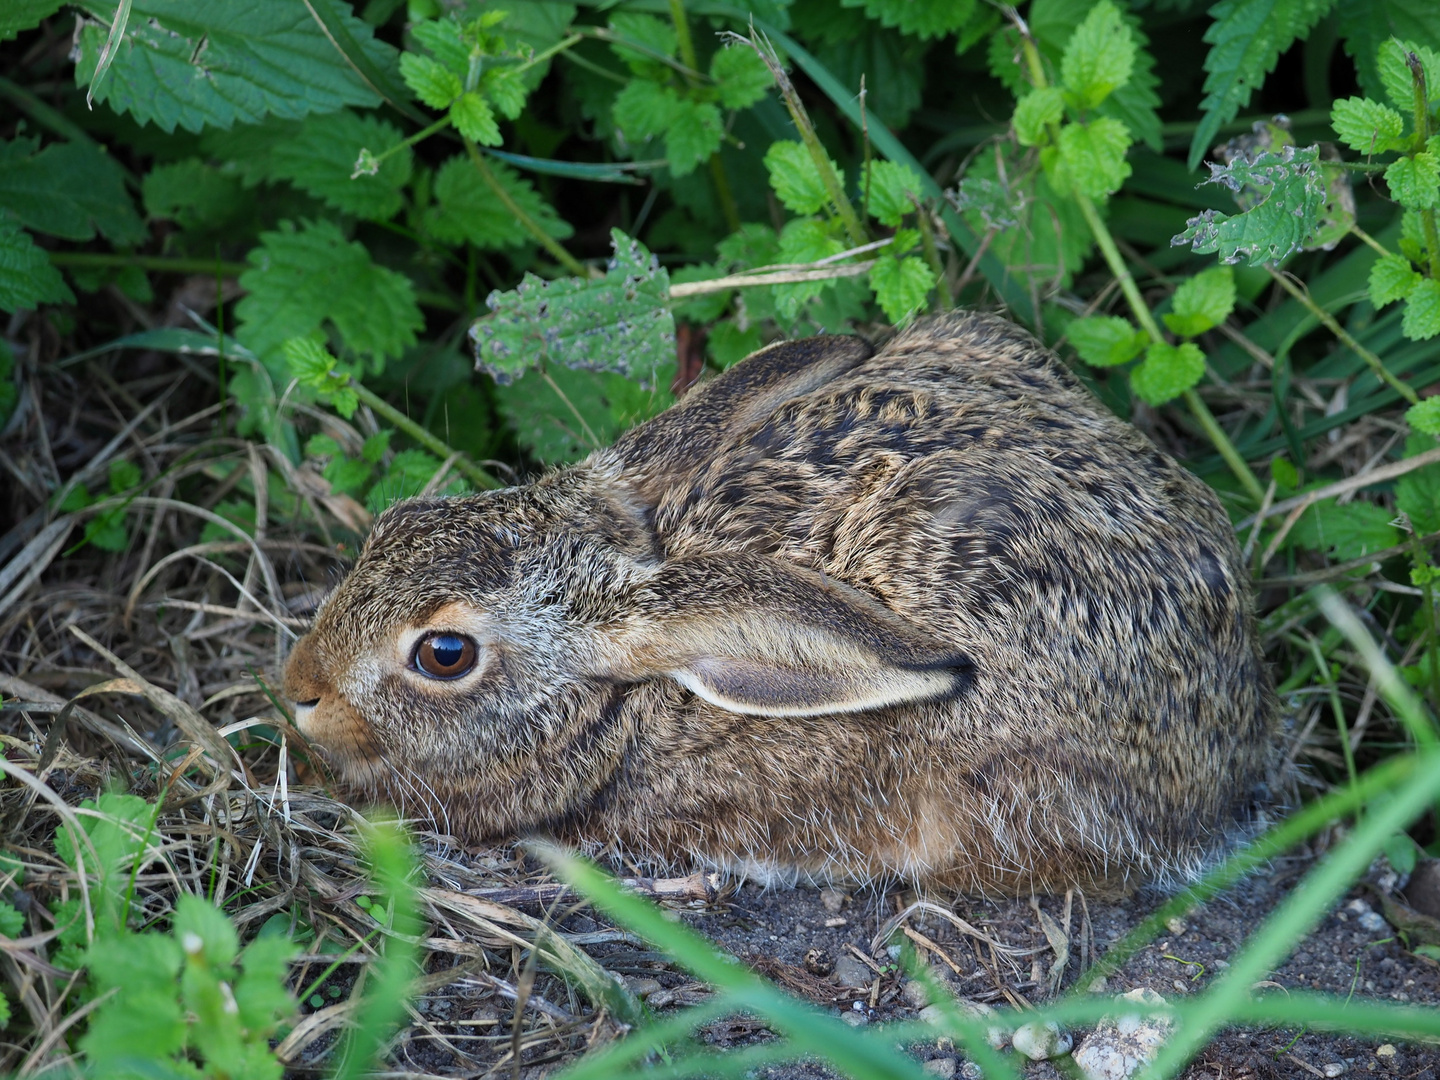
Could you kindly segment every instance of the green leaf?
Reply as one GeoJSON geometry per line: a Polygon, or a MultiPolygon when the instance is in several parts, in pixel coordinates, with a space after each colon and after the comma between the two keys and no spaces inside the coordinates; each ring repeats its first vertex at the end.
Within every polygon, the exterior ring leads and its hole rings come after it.
{"type": "Polygon", "coordinates": [[[1227,265],[1208,268],[1183,282],[1172,297],[1172,311],[1164,316],[1165,325],[1175,334],[1185,337],[1194,337],[1224,322],[1233,310],[1236,302],[1236,291],[1233,270],[1227,265]]]}
{"type": "Polygon", "coordinates": [[[1174,247],[1190,242],[1196,254],[1218,253],[1223,263],[1245,262],[1249,265],[1278,261],[1300,248],[1319,225],[1327,194],[1325,178],[1318,162],[1319,147],[1296,148],[1288,145],[1277,152],[1263,151],[1252,162],[1240,156],[1225,167],[1210,163],[1211,174],[1206,182],[1219,183],[1237,193],[1251,187],[1262,201],[1240,214],[1231,216],[1210,209],[1188,220],[1186,230],[1171,240],[1174,247]]]}
{"type": "Polygon", "coordinates": [[[6,937],[12,939],[22,936],[25,928],[25,919],[23,915],[14,905],[7,902],[0,901],[0,933],[6,937]]]}
{"type": "Polygon", "coordinates": [[[1388,254],[1376,260],[1369,273],[1369,295],[1372,303],[1378,308],[1404,297],[1419,283],[1421,277],[1408,259],[1400,255],[1388,254]]]}
{"type": "Polygon", "coordinates": [[[759,328],[753,324],[743,329],[733,320],[725,320],[711,327],[707,341],[707,348],[710,359],[720,370],[724,370],[758,350],[762,344],[759,328]]]}
{"type": "Polygon", "coordinates": [[[666,153],[673,176],[679,177],[687,175],[719,149],[724,133],[723,115],[714,104],[684,99],[679,101],[666,137],[666,153]]]}
{"type": "Polygon", "coordinates": [[[75,297],[44,251],[34,244],[33,239],[8,215],[0,214],[0,309],[10,312],[48,302],[73,302],[75,297]]]}
{"type": "Polygon", "coordinates": [[[821,23],[836,31],[815,45],[815,59],[836,77],[842,85],[858,90],[862,76],[865,80],[867,113],[879,118],[894,131],[908,126],[911,116],[920,105],[926,76],[926,56],[929,46],[919,39],[867,22],[862,14],[829,7],[821,23]],[[859,24],[852,32],[845,32],[851,22],[859,24]]]}
{"type": "Polygon", "coordinates": [[[1330,553],[1336,560],[1343,561],[1356,558],[1391,547],[1399,542],[1399,533],[1391,523],[1392,513],[1376,504],[1356,500],[1339,506],[1332,498],[1315,504],[1303,513],[1287,537],[1286,547],[1296,547],[1330,553]]]}
{"type": "Polygon", "coordinates": [[[139,466],[133,462],[123,459],[117,459],[111,462],[108,472],[109,486],[112,494],[119,494],[139,485],[143,479],[143,473],[139,466]]]}
{"type": "Polygon", "coordinates": [[[163,1062],[184,1048],[187,1028],[178,997],[176,979],[183,960],[183,951],[170,935],[121,933],[97,938],[85,955],[86,966],[98,992],[117,991],[95,1010],[79,1043],[96,1075],[105,1075],[109,1064],[128,1058],[163,1062]]]}
{"type": "MultiPolygon", "coordinates": [[[[1410,407],[1405,414],[1405,421],[1414,431],[1429,435],[1440,435],[1440,397],[1432,396],[1421,400],[1418,404],[1410,407]]],[[[1403,510],[1399,497],[1400,485],[1397,485],[1397,504],[1403,510]]],[[[1426,472],[1436,467],[1432,466],[1418,471],[1426,472]]],[[[1431,531],[1428,527],[1425,531],[1431,531]]]]}
{"type": "Polygon", "coordinates": [[[1111,367],[1126,363],[1141,354],[1150,338],[1126,319],[1113,316],[1091,316],[1072,321],[1066,329],[1066,335],[1082,359],[1088,364],[1098,367],[1111,367]]]}
{"type": "MultiPolygon", "coordinates": [[[[409,28],[410,34],[431,53],[439,64],[461,79],[468,74],[472,49],[463,41],[460,24],[452,19],[423,19],[413,22],[409,28]]],[[[402,54],[402,69],[404,63],[402,54]]]]}
{"type": "Polygon", "coordinates": [[[299,230],[285,221],[278,230],[260,233],[261,244],[247,255],[250,266],[239,278],[248,293],[237,305],[239,342],[278,367],[280,345],[289,338],[306,336],[325,325],[334,329],[345,350],[368,360],[373,371],[381,371],[386,361],[399,356],[424,325],[409,278],[373,263],[368,251],[359,242],[347,241],[336,223],[326,220],[303,224],[299,230]]]}
{"type": "Polygon", "coordinates": [[[457,99],[450,107],[449,113],[451,121],[462,136],[482,145],[497,146],[503,142],[493,111],[482,95],[475,91],[469,91],[457,99]]]}
{"type": "Polygon", "coordinates": [[[1098,117],[1087,124],[1068,124],[1060,130],[1058,150],[1067,178],[1079,192],[1093,199],[1103,199],[1120,188],[1132,170],[1125,157],[1131,143],[1130,133],[1123,123],[1110,117],[1098,117]]]}
{"type": "Polygon", "coordinates": [[[1433,102],[1440,94],[1440,57],[1432,50],[1413,41],[1403,41],[1390,36],[1379,46],[1377,60],[1378,75],[1391,101],[1407,116],[1413,113],[1415,97],[1414,78],[1406,57],[1412,52],[1420,58],[1427,82],[1427,97],[1433,102]]]}
{"type": "Polygon", "coordinates": [[[238,178],[198,159],[188,158],[180,161],[153,166],[142,181],[142,198],[146,214],[151,218],[172,220],[185,230],[217,229],[231,222],[252,205],[238,178]]]}
{"type": "Polygon", "coordinates": [[[401,191],[412,176],[412,154],[407,146],[386,158],[373,175],[356,175],[357,159],[362,148],[378,156],[402,142],[402,133],[392,125],[373,116],[360,116],[346,109],[326,115],[310,117],[300,124],[294,135],[279,140],[271,147],[268,172],[272,178],[285,179],[339,211],[368,220],[382,221],[393,217],[402,207],[401,191]]]}
{"type": "Polygon", "coordinates": [[[659,366],[674,357],[675,325],[669,306],[669,275],[639,242],[612,229],[614,252],[603,280],[567,278],[549,282],[527,273],[520,287],[510,292],[493,291],[485,301],[492,314],[479,320],[470,329],[478,366],[504,385],[543,361],[589,370],[614,372],[647,381],[659,366]]]}
{"type": "Polygon", "coordinates": [[[971,17],[977,7],[977,0],[841,0],[844,7],[863,7],[868,15],[880,21],[884,26],[897,28],[903,33],[925,39],[942,37],[962,27],[971,17]]]}
{"type": "MultiPolygon", "coordinates": [[[[780,235],[778,258],[781,263],[808,263],[831,257],[845,250],[845,244],[833,233],[831,225],[816,218],[797,218],[787,222],[780,235]]],[[[834,285],[834,280],[816,280],[772,286],[778,312],[785,320],[793,320],[806,303],[834,285]]]]}
{"type": "Polygon", "coordinates": [[[400,70],[404,81],[420,101],[434,109],[445,109],[464,91],[460,77],[440,62],[428,56],[407,52],[400,55],[400,70]]]}
{"type": "Polygon", "coordinates": [[[512,68],[490,68],[483,73],[479,89],[494,103],[495,108],[503,115],[510,119],[515,119],[523,112],[526,99],[530,91],[525,75],[512,68]]]}
{"type": "Polygon", "coordinates": [[[1386,106],[1363,97],[1352,97],[1335,101],[1331,115],[1331,123],[1342,143],[1359,152],[1369,155],[1381,153],[1396,146],[1404,129],[1404,116],[1386,106]]]}
{"type": "Polygon", "coordinates": [[[934,272],[923,259],[913,256],[899,258],[884,256],[877,259],[869,274],[869,281],[876,294],[876,299],[892,324],[901,324],[924,305],[928,293],[936,281],[934,272]]]}
{"type": "Polygon", "coordinates": [[[1079,109],[1092,109],[1129,80],[1134,66],[1137,48],[1133,35],[1111,0],[1099,0],[1077,27],[1066,46],[1061,65],[1062,80],[1071,100],[1079,109]]]}
{"type": "Polygon", "coordinates": [[[531,371],[513,383],[495,387],[497,405],[529,457],[548,465],[570,463],[607,444],[628,427],[660,412],[674,401],[669,388],[675,370],[671,361],[656,369],[653,390],[617,374],[550,366],[544,371],[531,371]]]}
{"type": "Polygon", "coordinates": [[[1197,345],[1187,342],[1177,346],[1164,342],[1151,342],[1147,348],[1144,361],[1130,373],[1131,386],[1137,395],[1153,406],[1158,406],[1178,396],[1198,383],[1204,375],[1205,365],[1204,355],[1197,345]]]}
{"type": "Polygon", "coordinates": [[[1433,153],[1422,152],[1410,157],[1402,157],[1391,164],[1383,173],[1392,197],[1404,207],[1414,210],[1432,209],[1440,205],[1440,162],[1433,153]]]}
{"type": "MultiPolygon", "coordinates": [[[[1378,58],[1381,45],[1393,36],[1414,41],[1440,42],[1440,7],[1431,0],[1336,0],[1337,30],[1346,52],[1354,60],[1363,92],[1374,100],[1386,97],[1385,84],[1379,73],[1378,58]]],[[[1411,104],[1401,106],[1401,113],[1409,115],[1411,104]]],[[[1432,87],[1432,94],[1440,92],[1432,87]]]]}
{"type": "Polygon", "coordinates": [[[255,1037],[263,1038],[269,1035],[278,1020],[294,1011],[294,1000],[286,987],[289,960],[300,952],[299,946],[282,936],[262,936],[245,948],[240,958],[242,973],[234,987],[234,997],[241,1026],[255,1037]]]}
{"type": "Polygon", "coordinates": [[[871,215],[883,224],[892,228],[898,227],[906,214],[915,212],[915,200],[923,197],[924,189],[921,179],[909,166],[888,161],[877,161],[871,164],[868,211],[871,215]]]}
{"type": "MultiPolygon", "coordinates": [[[[769,174],[771,187],[785,207],[798,214],[814,214],[829,205],[829,195],[813,158],[802,143],[790,141],[777,141],[771,144],[764,157],[764,164],[769,174]]],[[[832,160],[831,165],[844,186],[843,174],[832,160]]]]}
{"type": "Polygon", "coordinates": [[[1440,281],[1424,277],[1407,295],[1402,320],[1402,333],[1412,340],[1427,340],[1440,334],[1440,281]]]}
{"type": "Polygon", "coordinates": [[[94,143],[52,143],[39,151],[39,139],[20,138],[0,145],[0,204],[28,228],[72,240],[91,240],[98,231],[115,244],[130,245],[143,241],[147,232],[125,187],[124,171],[94,143]]]}
{"type": "Polygon", "coordinates": [[[760,101],[771,88],[772,78],[770,71],[751,47],[743,45],[728,45],[717,51],[711,59],[710,74],[717,84],[721,104],[728,109],[743,109],[760,101]]]}
{"type": "Polygon", "coordinates": [[[1016,136],[1021,145],[1036,146],[1048,141],[1047,125],[1061,122],[1064,115],[1064,93],[1059,87],[1047,87],[1031,91],[1017,102],[1013,120],[1016,136]]]}
{"type": "MultiPolygon", "coordinates": [[[[348,421],[358,406],[358,396],[352,387],[349,373],[342,370],[338,361],[317,341],[311,338],[298,336],[285,340],[281,349],[290,373],[300,384],[314,390],[348,421]]],[[[346,486],[355,479],[355,473],[337,465],[334,477],[329,466],[325,472],[326,479],[346,486]]],[[[330,464],[335,467],[338,462],[346,462],[343,457],[330,464]]],[[[364,478],[368,479],[370,470],[365,467],[364,478]]],[[[340,449],[336,443],[335,453],[340,449]]]]}
{"type": "MultiPolygon", "coordinates": [[[[534,243],[534,239],[509,211],[467,158],[457,155],[451,157],[440,169],[434,184],[436,204],[427,209],[423,220],[426,230],[437,239],[449,244],[468,242],[481,249],[497,249],[534,243]]],[[[518,206],[549,235],[557,239],[566,239],[573,230],[540,195],[531,184],[513,169],[499,161],[489,160],[488,165],[497,182],[518,206]]]]}
{"type": "Polygon", "coordinates": [[[6,0],[5,4],[0,6],[0,41],[12,40],[21,32],[36,26],[59,10],[65,0],[6,0]]]}
{"type": "Polygon", "coordinates": [[[630,82],[615,98],[613,109],[614,122],[629,142],[639,144],[665,134],[675,120],[681,105],[680,98],[672,88],[646,80],[637,79],[630,82]]]}
{"type": "Polygon", "coordinates": [[[211,903],[193,894],[182,893],[176,902],[173,923],[174,932],[187,954],[203,956],[209,965],[221,967],[229,966],[235,961],[239,948],[237,931],[227,916],[211,903]]]}
{"type": "MultiPolygon", "coordinates": [[[[386,472],[376,480],[366,497],[366,508],[376,515],[398,500],[418,495],[431,481],[442,465],[441,460],[422,450],[410,449],[395,454],[386,472]]],[[[457,478],[452,480],[436,493],[440,495],[459,495],[469,489],[457,478]]]]}
{"type": "MultiPolygon", "coordinates": [[[[92,90],[95,101],[170,133],[177,125],[190,131],[258,122],[268,115],[291,119],[333,111],[347,105],[373,107],[382,101],[304,4],[275,3],[270,0],[231,0],[223,4],[198,4],[190,0],[135,0],[124,38],[107,73],[92,90]]],[[[339,10],[332,15],[356,43],[369,63],[387,71],[394,66],[395,50],[374,38],[372,28],[350,13],[339,10]]],[[[108,31],[107,26],[88,21],[79,33],[76,81],[82,87],[90,82],[108,31]]],[[[84,0],[88,11],[108,22],[115,14],[114,0],[84,0]]]]}
{"type": "Polygon", "coordinates": [[[611,16],[608,27],[611,31],[644,47],[648,53],[617,42],[611,42],[611,50],[637,75],[668,77],[669,69],[655,60],[650,53],[673,58],[679,46],[673,24],[649,14],[620,12],[611,16]]]}
{"type": "Polygon", "coordinates": [[[1196,170],[1223,124],[1228,123],[1249,102],[1253,92],[1296,38],[1304,39],[1315,24],[1328,12],[1335,0],[1222,0],[1210,10],[1214,21],[1203,39],[1213,45],[1203,64],[1208,74],[1204,87],[1207,95],[1200,107],[1206,112],[1192,138],[1188,167],[1196,170]]]}

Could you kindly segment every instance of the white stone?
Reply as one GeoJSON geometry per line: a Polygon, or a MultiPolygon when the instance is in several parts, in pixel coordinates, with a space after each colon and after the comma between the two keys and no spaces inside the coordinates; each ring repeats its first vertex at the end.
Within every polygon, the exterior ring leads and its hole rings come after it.
{"type": "Polygon", "coordinates": [[[1069,1052],[1073,1044],[1070,1036],[1062,1032],[1058,1024],[1050,1021],[1042,1024],[1033,1022],[1020,1025],[1011,1035],[1011,1042],[1017,1052],[1037,1061],[1057,1057],[1069,1052]]]}
{"type": "MultiPolygon", "coordinates": [[[[1123,1013],[1116,1017],[1107,1017],[1083,1041],[1074,1054],[1074,1060],[1087,1080],[1127,1080],[1153,1061],[1163,1043],[1173,1030],[1173,1021],[1166,1018],[1144,1017],[1131,1013],[1123,1013]]],[[[1128,1002],[1158,1007],[1167,1003],[1163,997],[1149,988],[1142,987],[1122,995],[1116,999],[1117,1003],[1128,1002]]]]}
{"type": "Polygon", "coordinates": [[[951,1057],[939,1057],[925,1062],[921,1068],[927,1075],[936,1077],[942,1080],[950,1080],[956,1075],[957,1069],[956,1059],[951,1057]]]}

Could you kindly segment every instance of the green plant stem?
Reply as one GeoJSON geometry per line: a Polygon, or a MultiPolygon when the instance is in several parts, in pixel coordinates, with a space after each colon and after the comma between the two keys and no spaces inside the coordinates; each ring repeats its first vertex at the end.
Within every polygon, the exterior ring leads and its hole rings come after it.
{"type": "Polygon", "coordinates": [[[922,247],[927,262],[936,276],[936,290],[938,303],[942,311],[950,311],[953,307],[953,301],[950,295],[943,264],[940,258],[932,224],[928,213],[921,202],[912,196],[912,202],[917,212],[917,222],[922,238],[922,247]]]}
{"type": "Polygon", "coordinates": [[[443,460],[454,458],[455,468],[479,487],[494,490],[506,486],[488,472],[468,460],[466,456],[457,451],[356,380],[352,378],[349,385],[360,401],[415,441],[443,460]]]}
{"type": "Polygon", "coordinates": [[[1352,224],[1350,227],[1350,232],[1382,257],[1389,256],[1391,252],[1371,236],[1356,225],[1352,224]]]}
{"type": "Polygon", "coordinates": [[[1288,276],[1268,263],[1264,266],[1272,278],[1344,344],[1361,357],[1379,379],[1396,391],[1412,406],[1421,400],[1414,389],[1388,371],[1383,362],[1378,356],[1360,344],[1334,317],[1311,298],[1308,291],[1297,285],[1288,276]]]}
{"type": "Polygon", "coordinates": [[[378,155],[374,155],[374,162],[377,166],[391,156],[420,142],[451,124],[451,120],[447,114],[414,134],[406,138],[378,155]]]}
{"type": "Polygon", "coordinates": [[[527,232],[568,271],[576,277],[589,277],[586,268],[553,238],[516,203],[495,177],[472,140],[466,139],[464,145],[474,165],[485,183],[527,232]]]}
{"type": "Polygon", "coordinates": [[[137,255],[121,253],[49,252],[50,261],[56,266],[79,268],[125,268],[132,267],[154,272],[188,274],[220,274],[227,277],[235,277],[252,268],[248,264],[196,258],[179,258],[137,255]]]}
{"type": "MultiPolygon", "coordinates": [[[[1428,87],[1423,64],[1413,52],[1405,58],[1412,75],[1413,97],[1413,133],[1410,153],[1411,157],[1425,150],[1430,131],[1428,108],[1428,87]]],[[[1436,214],[1433,208],[1420,209],[1420,215],[1429,255],[1429,274],[1432,279],[1440,280],[1440,231],[1437,227],[1436,214]]]]}
{"type": "Polygon", "coordinates": [[[676,32],[679,52],[682,62],[693,72],[699,72],[698,61],[686,14],[683,0],[668,0],[671,19],[676,32]]]}
{"type": "Polygon", "coordinates": [[[1199,394],[1192,387],[1182,394],[1188,408],[1204,430],[1229,468],[1256,502],[1264,501],[1264,490],[1257,478],[1199,394]]]}
{"type": "Polygon", "coordinates": [[[515,67],[512,72],[518,74],[547,61],[559,54],[568,50],[585,38],[584,34],[572,34],[557,44],[537,54],[527,61],[515,67]]]}

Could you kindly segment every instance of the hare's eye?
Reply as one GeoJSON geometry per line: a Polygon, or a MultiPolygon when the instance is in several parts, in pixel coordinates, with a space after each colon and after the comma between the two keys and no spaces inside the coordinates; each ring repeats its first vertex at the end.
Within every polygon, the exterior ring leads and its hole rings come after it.
{"type": "Polygon", "coordinates": [[[422,638],[415,652],[412,662],[415,669],[430,677],[438,679],[454,679],[469,673],[475,665],[477,657],[477,647],[471,639],[459,635],[446,633],[433,633],[422,638]]]}

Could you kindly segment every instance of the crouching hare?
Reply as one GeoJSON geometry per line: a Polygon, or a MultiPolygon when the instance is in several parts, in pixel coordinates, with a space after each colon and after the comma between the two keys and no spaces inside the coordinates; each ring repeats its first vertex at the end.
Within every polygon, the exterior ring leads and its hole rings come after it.
{"type": "Polygon", "coordinates": [[[300,726],[351,789],[431,816],[467,840],[545,833],[595,850],[609,846],[660,869],[719,864],[754,874],[855,881],[900,877],[963,893],[1020,894],[1079,886],[1100,897],[1190,875],[1252,824],[1270,765],[1276,706],[1254,629],[1246,574],[1227,518],[1209,489],[1091,397],[1046,349],[999,318],[968,314],[919,325],[876,353],[858,337],[823,337],[772,345],[691,392],[681,403],[580,463],[520,487],[463,498],[405,500],[381,514],[356,563],[293,651],[284,680],[300,726]]]}

